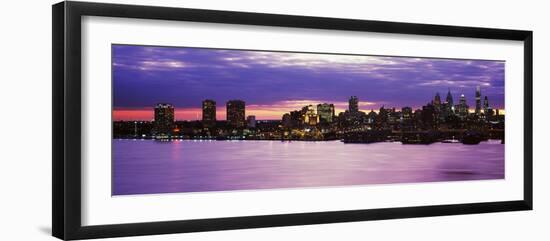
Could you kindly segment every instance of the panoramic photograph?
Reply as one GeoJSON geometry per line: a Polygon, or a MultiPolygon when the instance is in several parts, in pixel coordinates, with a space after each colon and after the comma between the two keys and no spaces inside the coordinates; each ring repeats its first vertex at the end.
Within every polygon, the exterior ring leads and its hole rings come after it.
{"type": "Polygon", "coordinates": [[[505,121],[505,61],[490,60],[295,52],[113,44],[112,51],[112,195],[175,193],[327,187],[504,179],[505,121]]]}

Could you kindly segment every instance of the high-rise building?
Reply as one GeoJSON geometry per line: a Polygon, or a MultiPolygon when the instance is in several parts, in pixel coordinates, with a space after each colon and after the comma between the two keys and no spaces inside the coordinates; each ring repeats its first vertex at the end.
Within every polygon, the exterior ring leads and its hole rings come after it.
{"type": "Polygon", "coordinates": [[[244,127],[245,125],[245,102],[241,100],[231,100],[226,103],[226,105],[227,121],[230,126],[235,127],[244,127]]]}
{"type": "Polygon", "coordinates": [[[174,127],[174,107],[170,104],[160,103],[155,106],[154,113],[154,125],[153,129],[154,135],[171,135],[174,127]]]}
{"type": "Polygon", "coordinates": [[[296,111],[291,111],[290,114],[292,125],[292,127],[297,127],[301,126],[302,123],[303,125],[303,115],[302,111],[298,110],[294,110],[296,111]]]}
{"type": "Polygon", "coordinates": [[[458,110],[458,112],[459,116],[463,117],[467,117],[468,115],[469,109],[468,111],[469,107],[467,104],[466,99],[464,94],[461,94],[459,101],[458,110]]]}
{"type": "Polygon", "coordinates": [[[359,104],[358,98],[355,96],[351,96],[349,100],[349,112],[353,113],[357,113],[359,110],[358,104],[359,104]]]}
{"type": "Polygon", "coordinates": [[[250,128],[256,128],[256,117],[253,115],[249,115],[247,118],[247,127],[250,128]]]}
{"type": "Polygon", "coordinates": [[[202,102],[202,121],[204,126],[207,127],[214,127],[216,122],[216,101],[207,99],[202,102]]]}
{"type": "Polygon", "coordinates": [[[302,109],[304,124],[309,125],[317,125],[319,122],[319,117],[315,109],[312,105],[309,105],[302,108],[302,109]]]}
{"type": "Polygon", "coordinates": [[[449,87],[448,91],[444,105],[444,109],[442,117],[445,118],[446,118],[455,114],[455,106],[453,102],[453,98],[449,87]]]}
{"type": "Polygon", "coordinates": [[[422,107],[421,116],[421,121],[425,128],[432,128],[436,125],[436,121],[435,108],[432,104],[428,104],[428,105],[422,107]]]}
{"type": "Polygon", "coordinates": [[[318,104],[317,107],[317,115],[318,113],[320,123],[332,123],[334,119],[335,113],[335,109],[333,104],[322,103],[324,104],[318,104]]]}
{"type": "Polygon", "coordinates": [[[489,105],[488,97],[486,96],[484,97],[483,110],[484,114],[487,114],[488,113],[489,105]]]}
{"type": "Polygon", "coordinates": [[[446,98],[446,103],[450,105],[450,106],[454,106],[452,94],[451,93],[449,88],[448,91],[446,98]]]}
{"type": "Polygon", "coordinates": [[[475,114],[479,116],[481,113],[481,95],[480,86],[477,86],[476,89],[475,97],[476,105],[475,110],[475,114]]]}
{"type": "Polygon", "coordinates": [[[436,94],[434,98],[434,105],[441,105],[441,98],[439,93],[436,93],[436,94]]]}
{"type": "Polygon", "coordinates": [[[437,116],[439,116],[441,112],[441,108],[442,106],[440,94],[437,92],[434,98],[433,103],[435,110],[437,116]]]}

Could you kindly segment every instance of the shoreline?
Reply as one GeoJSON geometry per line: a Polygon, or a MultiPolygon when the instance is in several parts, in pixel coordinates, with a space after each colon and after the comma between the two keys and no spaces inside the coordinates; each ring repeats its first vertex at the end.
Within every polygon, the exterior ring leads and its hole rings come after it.
{"type": "Polygon", "coordinates": [[[449,142],[446,140],[442,140],[436,141],[429,143],[404,143],[398,140],[391,140],[371,142],[346,142],[341,139],[319,140],[288,139],[226,139],[204,138],[198,138],[194,139],[188,138],[165,138],[161,139],[149,138],[131,138],[129,137],[125,138],[112,138],[111,140],[115,140],[119,141],[124,140],[138,140],[145,141],[143,140],[163,142],[180,141],[266,141],[289,142],[341,142],[345,144],[364,144],[387,143],[399,143],[403,145],[428,145],[436,143],[449,144],[475,145],[477,145],[486,142],[502,142],[499,144],[504,144],[501,139],[489,139],[480,141],[478,144],[465,144],[459,141],[453,142],[449,142]]]}

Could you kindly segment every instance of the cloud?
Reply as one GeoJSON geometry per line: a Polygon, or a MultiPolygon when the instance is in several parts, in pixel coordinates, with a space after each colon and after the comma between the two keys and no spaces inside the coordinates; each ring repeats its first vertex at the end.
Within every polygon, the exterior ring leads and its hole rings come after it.
{"type": "Polygon", "coordinates": [[[490,82],[478,81],[473,81],[467,80],[463,81],[443,80],[429,80],[431,81],[427,81],[419,83],[418,86],[428,86],[451,87],[457,87],[478,86],[487,86],[485,87],[491,86],[490,82]]]}
{"type": "Polygon", "coordinates": [[[242,99],[252,106],[287,106],[302,104],[298,102],[286,103],[285,101],[307,101],[335,103],[341,109],[345,110],[349,96],[356,95],[361,100],[374,104],[364,106],[376,109],[381,105],[400,107],[404,106],[419,107],[430,101],[436,92],[446,92],[449,87],[454,94],[465,93],[468,99],[473,99],[475,87],[481,85],[483,94],[489,96],[491,104],[503,108],[504,102],[504,61],[439,59],[425,58],[344,55],[208,49],[204,48],[181,48],[113,45],[114,106],[123,107],[153,106],[156,102],[169,102],[181,108],[188,108],[199,106],[201,101],[206,98],[214,99],[220,103],[224,103],[230,99],[242,99]]]}

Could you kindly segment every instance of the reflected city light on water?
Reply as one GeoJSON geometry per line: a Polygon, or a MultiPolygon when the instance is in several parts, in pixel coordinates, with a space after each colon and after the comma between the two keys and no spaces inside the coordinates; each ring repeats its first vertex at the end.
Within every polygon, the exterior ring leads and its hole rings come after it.
{"type": "Polygon", "coordinates": [[[240,190],[311,187],[425,182],[467,180],[504,179],[504,145],[497,141],[482,142],[478,145],[465,145],[458,143],[436,143],[429,145],[404,145],[398,142],[383,142],[367,144],[345,144],[339,141],[310,142],[300,141],[287,142],[275,141],[205,141],[187,140],[163,142],[151,140],[137,141],[117,139],[113,141],[113,195],[240,190]]]}

